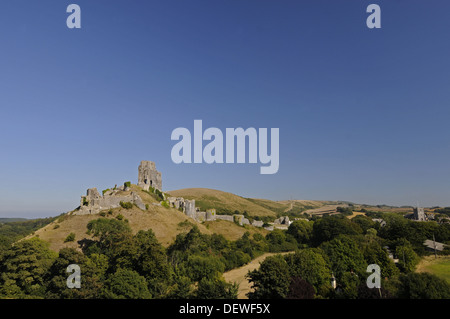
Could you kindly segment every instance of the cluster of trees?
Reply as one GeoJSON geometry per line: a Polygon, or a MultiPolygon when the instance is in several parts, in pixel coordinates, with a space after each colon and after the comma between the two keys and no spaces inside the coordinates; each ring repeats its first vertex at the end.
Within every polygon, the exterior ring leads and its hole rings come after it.
{"type": "MultiPolygon", "coordinates": [[[[433,275],[413,272],[422,255],[427,253],[423,248],[423,241],[434,234],[437,241],[450,242],[450,226],[445,224],[413,222],[394,214],[384,214],[387,225],[381,228],[380,224],[365,216],[357,216],[350,220],[340,215],[324,217],[313,222],[302,220],[294,221],[284,235],[293,237],[300,248],[294,254],[278,255],[266,258],[260,268],[249,273],[248,277],[255,289],[248,294],[249,298],[364,298],[450,298],[450,285],[445,281],[433,275]],[[381,269],[382,286],[381,290],[368,288],[366,282],[367,278],[371,273],[366,272],[368,264],[378,264],[381,269]],[[398,261],[396,265],[390,257],[386,245],[398,261]],[[331,281],[334,276],[338,289],[332,288],[331,281]]],[[[273,232],[266,237],[273,237],[273,232]]]]}
{"type": "Polygon", "coordinates": [[[11,246],[11,244],[24,237],[30,234],[36,230],[43,227],[51,222],[57,218],[54,217],[50,218],[43,218],[30,220],[10,222],[6,223],[0,223],[0,256],[4,250],[11,246]]]}
{"type": "Polygon", "coordinates": [[[432,275],[413,273],[421,255],[426,254],[422,247],[423,240],[434,234],[437,240],[447,243],[450,239],[450,225],[445,224],[413,222],[395,215],[384,215],[387,224],[383,227],[366,216],[357,216],[350,220],[343,216],[329,216],[312,221],[302,220],[294,221],[287,230],[274,230],[266,235],[246,233],[237,241],[229,241],[219,234],[205,235],[195,225],[187,232],[179,234],[172,245],[166,249],[160,244],[151,229],[133,234],[126,220],[99,218],[88,223],[87,230],[93,239],[81,241],[81,251],[69,248],[62,249],[57,253],[49,249],[48,243],[36,238],[19,241],[0,250],[0,298],[210,298],[236,298],[238,289],[236,284],[225,282],[222,275],[226,271],[243,265],[265,252],[287,253],[266,258],[260,268],[249,273],[248,277],[255,289],[249,294],[249,298],[371,298],[388,297],[411,298],[450,298],[450,289],[446,282],[432,275]],[[377,264],[381,267],[382,286],[381,290],[367,289],[366,284],[368,264],[377,264]],[[81,266],[81,289],[69,289],[65,283],[69,275],[66,270],[71,263],[81,266]],[[398,265],[393,263],[385,246],[399,259],[398,265]],[[332,275],[337,280],[337,290],[331,287],[332,275]]]}
{"type": "Polygon", "coordinates": [[[225,282],[221,274],[228,270],[243,265],[269,249],[265,237],[258,234],[251,236],[247,232],[237,241],[230,241],[218,234],[208,235],[202,234],[195,225],[188,233],[179,234],[173,244],[166,249],[157,240],[152,230],[141,231],[133,235],[128,223],[124,220],[105,218],[99,218],[88,223],[87,228],[88,233],[93,235],[93,240],[81,240],[82,252],[71,248],[63,248],[57,253],[49,249],[48,243],[38,238],[18,241],[0,253],[0,298],[130,298],[134,299],[147,298],[237,298],[238,285],[225,282]],[[65,271],[70,264],[77,264],[81,269],[81,280],[82,284],[80,289],[69,289],[65,283],[70,274],[65,271]]]}

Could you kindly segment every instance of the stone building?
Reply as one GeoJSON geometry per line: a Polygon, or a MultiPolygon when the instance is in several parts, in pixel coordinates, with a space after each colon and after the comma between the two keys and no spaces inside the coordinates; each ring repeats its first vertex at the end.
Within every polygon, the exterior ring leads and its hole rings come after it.
{"type": "Polygon", "coordinates": [[[138,168],[138,186],[145,190],[149,190],[149,187],[152,187],[161,191],[162,191],[162,182],[161,173],[156,170],[155,163],[150,161],[141,161],[141,162],[138,168]]]}
{"type": "Polygon", "coordinates": [[[417,221],[425,221],[427,220],[425,212],[423,207],[417,207],[413,208],[413,219],[417,221]]]}

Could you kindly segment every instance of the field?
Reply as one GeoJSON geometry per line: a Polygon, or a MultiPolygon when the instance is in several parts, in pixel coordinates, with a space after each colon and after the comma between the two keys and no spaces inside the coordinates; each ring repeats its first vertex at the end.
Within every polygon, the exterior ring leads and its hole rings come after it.
{"type": "Polygon", "coordinates": [[[428,256],[423,258],[419,264],[416,270],[418,272],[427,272],[435,275],[445,280],[450,284],[450,256],[439,256],[436,260],[434,256],[428,256]]]}

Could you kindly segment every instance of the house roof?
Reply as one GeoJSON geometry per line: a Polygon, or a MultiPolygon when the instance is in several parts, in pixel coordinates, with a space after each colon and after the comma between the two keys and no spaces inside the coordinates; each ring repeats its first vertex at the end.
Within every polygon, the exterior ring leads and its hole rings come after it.
{"type": "Polygon", "coordinates": [[[436,246],[436,250],[441,251],[443,250],[446,245],[442,243],[436,242],[435,242],[432,240],[426,240],[425,239],[424,244],[427,248],[433,249],[435,248],[434,243],[436,246]]]}

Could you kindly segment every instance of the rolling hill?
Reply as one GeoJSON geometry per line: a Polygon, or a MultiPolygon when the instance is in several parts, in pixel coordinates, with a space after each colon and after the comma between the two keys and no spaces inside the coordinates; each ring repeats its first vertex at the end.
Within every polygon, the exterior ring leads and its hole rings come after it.
{"type": "Polygon", "coordinates": [[[173,196],[189,199],[195,199],[197,208],[198,206],[203,210],[215,208],[218,214],[232,214],[236,211],[241,213],[247,212],[249,216],[264,216],[276,218],[288,212],[299,212],[314,208],[319,208],[332,202],[300,200],[280,201],[275,201],[264,199],[245,198],[234,194],[217,190],[202,188],[188,188],[167,192],[173,196]]]}
{"type": "Polygon", "coordinates": [[[99,218],[116,218],[121,214],[124,220],[128,220],[130,227],[135,234],[140,230],[145,230],[152,229],[161,244],[166,247],[170,245],[179,233],[190,231],[193,225],[197,225],[201,232],[207,234],[217,233],[222,235],[229,240],[235,240],[241,237],[248,230],[251,234],[256,232],[264,234],[268,232],[263,229],[250,226],[242,227],[232,222],[221,220],[200,224],[189,218],[185,214],[174,208],[167,208],[160,205],[158,201],[135,185],[131,185],[131,189],[140,195],[144,203],[148,205],[148,210],[142,210],[135,206],[130,209],[126,209],[121,207],[100,214],[84,215],[77,215],[72,211],[61,216],[51,223],[33,233],[26,238],[36,236],[50,243],[50,249],[57,251],[64,247],[80,248],[78,241],[91,238],[86,232],[89,221],[99,218]],[[71,242],[64,242],[66,238],[70,233],[75,233],[75,241],[71,242]]]}

